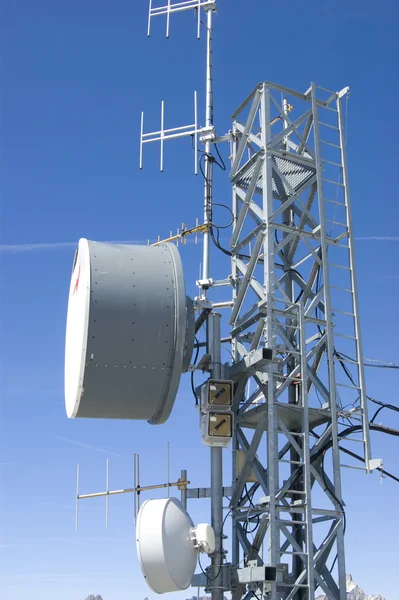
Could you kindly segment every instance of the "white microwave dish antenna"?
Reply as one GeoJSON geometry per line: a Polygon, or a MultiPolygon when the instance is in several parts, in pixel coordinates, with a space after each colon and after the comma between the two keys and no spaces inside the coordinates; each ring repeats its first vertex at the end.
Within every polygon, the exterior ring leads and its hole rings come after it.
{"type": "Polygon", "coordinates": [[[183,270],[178,250],[174,245],[165,243],[152,247],[147,246],[101,243],[81,239],[75,256],[69,294],[65,357],[65,404],[68,417],[146,420],[154,424],[164,423],[173,407],[181,375],[186,369],[191,356],[194,339],[194,318],[190,299],[186,298],[183,270]]]}
{"type": "Polygon", "coordinates": [[[188,589],[195,571],[199,552],[213,553],[215,549],[215,535],[211,526],[207,524],[201,524],[195,527],[191,518],[179,500],[175,498],[148,500],[143,503],[138,516],[136,529],[137,543],[137,551],[142,572],[150,588],[158,594],[188,589]]]}

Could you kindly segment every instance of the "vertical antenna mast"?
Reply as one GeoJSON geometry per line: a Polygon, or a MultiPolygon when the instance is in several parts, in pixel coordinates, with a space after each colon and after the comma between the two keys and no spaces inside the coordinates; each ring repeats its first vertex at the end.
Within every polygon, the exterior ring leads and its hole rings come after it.
{"type": "Polygon", "coordinates": [[[205,127],[199,129],[197,114],[197,97],[194,93],[194,124],[168,129],[164,129],[164,102],[161,103],[161,128],[158,132],[144,133],[144,112],[141,116],[140,141],[140,169],[143,164],[143,144],[155,141],[160,141],[160,170],[163,171],[164,163],[164,140],[187,136],[194,136],[194,148],[195,174],[197,174],[197,164],[198,144],[197,135],[200,134],[200,141],[204,143],[204,222],[205,228],[203,233],[204,237],[202,271],[200,283],[203,299],[210,284],[210,243],[211,239],[210,230],[212,219],[212,194],[213,172],[211,146],[215,139],[215,131],[213,121],[212,56],[213,28],[213,14],[216,9],[216,0],[189,0],[173,4],[168,0],[167,5],[160,7],[153,7],[151,0],[149,4],[148,25],[147,34],[150,35],[151,29],[151,17],[166,15],[166,37],[169,38],[170,26],[170,14],[193,9],[197,11],[197,38],[200,39],[201,13],[202,8],[206,14],[206,22],[203,23],[206,28],[206,78],[205,101],[205,127]]]}
{"type": "Polygon", "coordinates": [[[106,504],[106,509],[105,518],[106,528],[108,528],[108,524],[109,506],[109,461],[107,457],[106,462],[106,498],[105,496],[106,504]]]}
{"type": "MultiPolygon", "coordinates": [[[[202,299],[206,301],[207,291],[210,286],[210,250],[212,218],[212,195],[213,173],[212,146],[216,138],[213,120],[212,52],[213,34],[213,14],[216,9],[215,0],[202,1],[198,0],[182,2],[173,4],[169,0],[166,6],[154,8],[150,0],[149,10],[148,35],[150,34],[151,17],[166,13],[166,37],[169,37],[171,13],[191,9],[197,9],[197,38],[200,39],[201,7],[206,12],[206,70],[205,103],[205,127],[198,130],[196,109],[197,105],[195,96],[194,150],[196,166],[197,162],[197,132],[200,132],[200,140],[204,145],[204,230],[203,243],[202,278],[197,282],[202,291],[202,299]]],[[[210,585],[212,600],[223,600],[223,586],[222,563],[223,559],[221,538],[222,534],[223,511],[222,507],[223,493],[222,447],[211,447],[211,504],[212,524],[216,539],[216,549],[212,556],[212,577],[210,585]]],[[[212,318],[208,321],[206,347],[212,358],[212,376],[220,378],[221,374],[220,347],[220,314],[212,314],[212,318]]],[[[183,127],[171,130],[164,131],[164,106],[162,102],[161,115],[161,131],[154,134],[144,134],[143,127],[143,113],[141,121],[140,150],[140,167],[142,167],[142,146],[144,142],[160,140],[161,144],[161,172],[163,168],[163,145],[166,133],[168,137],[180,137],[186,135],[193,135],[193,126],[183,127]]]]}
{"type": "MultiPolygon", "coordinates": [[[[212,62],[213,22],[213,13],[215,6],[215,2],[208,2],[204,7],[207,15],[206,26],[207,31],[206,62],[206,115],[205,126],[209,133],[206,137],[205,146],[205,172],[204,195],[204,222],[208,227],[204,234],[202,277],[204,286],[209,279],[210,249],[210,233],[209,228],[212,218],[212,197],[213,167],[211,159],[211,144],[214,137],[213,112],[212,62]]],[[[203,287],[203,295],[206,295],[206,287],[203,287]]]]}
{"type": "Polygon", "coordinates": [[[79,490],[80,470],[80,466],[78,463],[77,468],[76,487],[76,491],[75,512],[75,530],[79,529],[78,528],[78,517],[79,517],[78,513],[79,509],[79,490]]]}

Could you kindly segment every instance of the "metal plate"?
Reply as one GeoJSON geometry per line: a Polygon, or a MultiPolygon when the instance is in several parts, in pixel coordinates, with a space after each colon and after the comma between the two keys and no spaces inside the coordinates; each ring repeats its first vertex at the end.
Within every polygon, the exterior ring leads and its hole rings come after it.
{"type": "MultiPolygon", "coordinates": [[[[275,403],[277,415],[288,429],[293,430],[300,429],[302,425],[303,410],[298,406],[279,403],[275,403]]],[[[267,403],[262,403],[252,409],[246,411],[242,417],[238,417],[237,421],[240,427],[255,429],[259,421],[263,416],[268,407],[267,403]]],[[[331,420],[331,415],[330,411],[313,408],[309,408],[309,427],[312,428],[316,427],[331,420]]],[[[265,430],[267,430],[268,424],[266,421],[265,430]]]]}
{"type": "Polygon", "coordinates": [[[186,338],[187,326],[187,305],[182,267],[178,251],[173,244],[162,244],[156,247],[100,243],[81,239],[75,258],[69,297],[66,338],[65,365],[65,401],[68,418],[78,417],[147,420],[153,424],[165,422],[172,410],[182,370],[185,348],[190,346],[186,338]]]}
{"type": "MultiPolygon", "coordinates": [[[[278,156],[273,156],[272,159],[274,167],[272,170],[272,188],[274,197],[283,201],[287,200],[292,194],[290,188],[291,187],[296,192],[310,181],[315,176],[316,170],[315,166],[305,164],[296,162],[294,157],[292,160],[278,156]],[[283,180],[279,173],[281,173],[286,181],[283,180]],[[285,183],[287,182],[290,187],[285,183]]],[[[255,168],[255,164],[249,164],[248,169],[243,169],[243,174],[238,178],[236,183],[244,189],[248,188],[253,173],[255,168]]],[[[262,170],[256,184],[255,191],[262,194],[263,186],[262,170]]]]}

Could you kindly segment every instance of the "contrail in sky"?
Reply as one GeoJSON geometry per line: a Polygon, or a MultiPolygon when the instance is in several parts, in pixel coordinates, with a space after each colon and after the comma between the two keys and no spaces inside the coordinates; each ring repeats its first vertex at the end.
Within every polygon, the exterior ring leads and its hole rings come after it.
{"type": "Polygon", "coordinates": [[[81,577],[99,578],[120,577],[132,577],[132,572],[103,572],[89,572],[53,574],[49,573],[40,573],[18,574],[1,574],[0,577],[4,583],[10,582],[14,580],[29,579],[44,579],[48,580],[55,579],[67,579],[81,577]]]}
{"type": "Polygon", "coordinates": [[[371,241],[390,241],[399,242],[399,236],[365,236],[363,237],[355,237],[356,240],[371,241]]]}
{"type": "MultiPolygon", "coordinates": [[[[11,253],[20,253],[40,251],[54,250],[58,250],[66,248],[72,248],[77,247],[78,241],[72,242],[66,242],[44,243],[20,244],[6,244],[0,245],[0,252],[11,253]]],[[[147,244],[148,240],[123,240],[121,241],[116,241],[104,242],[107,243],[132,244],[147,244]]]]}
{"type": "MultiPolygon", "coordinates": [[[[39,243],[25,244],[0,244],[0,253],[7,253],[11,254],[42,251],[55,250],[60,250],[66,248],[76,248],[78,241],[72,242],[39,243]]],[[[355,237],[356,240],[363,241],[384,241],[399,242],[399,236],[361,236],[359,237],[355,237]]],[[[115,241],[107,241],[104,243],[129,244],[147,244],[148,240],[119,240],[115,241]]],[[[187,241],[191,241],[189,238],[187,241]]]]}
{"type": "Polygon", "coordinates": [[[76,246],[77,242],[61,242],[59,243],[47,243],[25,244],[10,244],[0,245],[0,251],[2,252],[17,253],[33,251],[48,250],[53,250],[65,248],[72,247],[76,246]]]}
{"type": "Polygon", "coordinates": [[[53,436],[56,438],[60,440],[84,447],[100,452],[115,456],[122,457],[124,456],[121,454],[97,447],[77,441],[67,438],[59,436],[53,436]]]}

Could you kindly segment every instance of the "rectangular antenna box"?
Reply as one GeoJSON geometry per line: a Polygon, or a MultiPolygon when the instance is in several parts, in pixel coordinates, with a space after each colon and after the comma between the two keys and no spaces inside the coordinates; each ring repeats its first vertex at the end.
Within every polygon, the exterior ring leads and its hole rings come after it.
{"type": "Polygon", "coordinates": [[[229,380],[224,380],[208,379],[201,388],[201,410],[207,412],[211,411],[216,412],[220,410],[227,410],[231,407],[233,398],[233,381],[229,380]]]}
{"type": "Polygon", "coordinates": [[[202,440],[207,446],[227,447],[230,443],[233,433],[233,424],[234,418],[232,412],[205,412],[201,414],[201,430],[202,440]]]}

